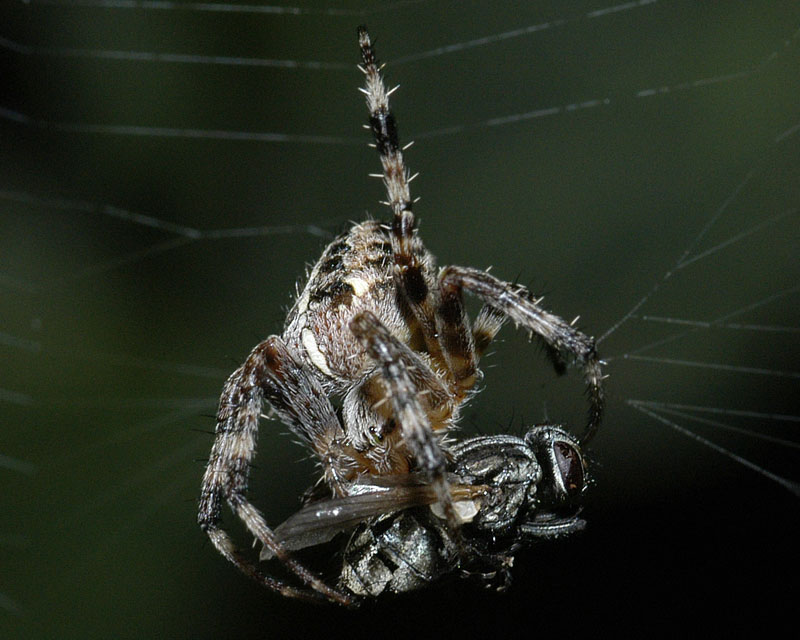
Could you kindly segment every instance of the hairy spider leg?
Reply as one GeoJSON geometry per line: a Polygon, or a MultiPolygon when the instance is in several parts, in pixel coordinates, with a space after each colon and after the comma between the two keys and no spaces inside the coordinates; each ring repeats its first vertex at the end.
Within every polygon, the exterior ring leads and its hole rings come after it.
{"type": "MultiPolygon", "coordinates": [[[[246,497],[250,465],[255,454],[257,433],[263,398],[268,397],[272,403],[279,399],[275,408],[303,438],[311,437],[298,426],[297,416],[303,411],[316,411],[324,419],[313,428],[333,429],[332,419],[340,430],[335,414],[322,390],[311,390],[316,382],[311,376],[300,376],[295,369],[299,369],[278,337],[272,336],[254,348],[243,365],[230,376],[223,389],[217,416],[216,435],[202,485],[198,516],[198,522],[219,552],[242,571],[267,588],[287,596],[319,601],[316,591],[330,600],[345,605],[353,604],[352,599],[327,585],[288,554],[258,511],[246,497]],[[228,535],[221,527],[221,505],[223,498],[253,535],[295,575],[315,591],[310,592],[297,589],[266,575],[240,553],[228,535]],[[315,395],[320,401],[313,409],[305,404],[315,395]],[[310,385],[304,392],[296,393],[302,385],[310,385]],[[324,405],[327,401],[329,410],[324,405]]],[[[316,424],[312,421],[301,424],[316,424]]]]}
{"type": "Polygon", "coordinates": [[[282,339],[273,335],[265,341],[270,344],[266,370],[268,378],[264,388],[264,396],[283,423],[290,427],[316,455],[321,465],[325,482],[337,496],[343,494],[343,485],[350,480],[357,465],[351,448],[344,444],[346,438],[336,411],[318,378],[308,372],[292,354],[282,339]]]}
{"type": "MultiPolygon", "coordinates": [[[[380,73],[380,68],[366,28],[362,26],[358,31],[364,73],[366,77],[364,92],[370,115],[369,121],[383,169],[383,178],[387,191],[387,204],[392,210],[391,238],[394,262],[394,275],[397,288],[416,321],[426,351],[438,370],[444,373],[451,397],[446,407],[453,415],[474,386],[480,374],[473,334],[459,292],[443,292],[440,286],[425,277],[433,265],[424,263],[427,254],[416,237],[416,224],[409,186],[410,178],[404,163],[394,116],[389,107],[389,96],[380,73]]],[[[402,425],[402,412],[408,407],[395,407],[395,415],[410,438],[410,448],[418,463],[435,482],[449,524],[456,530],[458,523],[443,468],[444,457],[438,442],[429,431],[448,425],[450,420],[435,421],[428,415],[409,419],[417,421],[411,426],[402,425]],[[421,439],[424,432],[425,447],[421,439]]],[[[478,316],[481,322],[478,332],[482,345],[488,344],[502,323],[494,313],[487,310],[478,316]]],[[[410,413],[422,410],[417,403],[410,413]]],[[[358,332],[359,321],[350,325],[358,332]]]]}
{"type": "Polygon", "coordinates": [[[393,212],[391,235],[397,285],[419,326],[426,350],[444,372],[449,382],[452,395],[460,402],[474,385],[479,374],[473,336],[460,296],[448,296],[440,299],[434,283],[426,282],[424,266],[421,262],[422,246],[415,243],[416,223],[409,187],[410,177],[404,161],[395,118],[389,107],[389,95],[380,73],[380,68],[366,28],[362,26],[358,30],[362,59],[362,69],[366,77],[364,92],[370,115],[369,121],[383,169],[383,177],[388,197],[386,203],[393,212]]]}
{"type": "Polygon", "coordinates": [[[473,324],[472,330],[474,347],[476,354],[479,358],[483,356],[486,350],[494,339],[502,327],[507,317],[490,305],[484,304],[480,310],[473,324]]]}
{"type": "Polygon", "coordinates": [[[446,457],[433,430],[427,413],[420,403],[418,390],[408,371],[426,367],[414,352],[392,335],[384,325],[371,312],[362,312],[351,321],[350,328],[381,369],[382,377],[388,387],[387,394],[394,415],[400,426],[403,439],[420,468],[431,484],[442,507],[448,522],[456,536],[460,525],[446,473],[446,457]]]}
{"type": "Polygon", "coordinates": [[[369,113],[369,122],[383,169],[383,178],[387,191],[387,205],[392,209],[391,239],[395,268],[395,280],[419,327],[427,351],[435,361],[443,362],[442,349],[437,339],[432,297],[424,275],[425,266],[422,262],[421,248],[415,241],[416,223],[409,187],[410,179],[400,146],[395,118],[389,107],[389,95],[380,73],[380,68],[366,28],[361,26],[358,30],[362,61],[361,68],[365,75],[365,87],[361,90],[365,94],[369,113]]]}
{"type": "Polygon", "coordinates": [[[587,336],[559,317],[541,308],[533,295],[523,286],[504,282],[483,271],[468,267],[446,266],[440,274],[441,287],[446,291],[453,292],[467,291],[510,318],[516,325],[524,327],[541,338],[556,353],[569,355],[582,365],[590,402],[588,421],[584,433],[579,439],[580,444],[586,444],[596,433],[604,409],[604,396],[602,386],[603,375],[595,347],[594,339],[587,336]]]}

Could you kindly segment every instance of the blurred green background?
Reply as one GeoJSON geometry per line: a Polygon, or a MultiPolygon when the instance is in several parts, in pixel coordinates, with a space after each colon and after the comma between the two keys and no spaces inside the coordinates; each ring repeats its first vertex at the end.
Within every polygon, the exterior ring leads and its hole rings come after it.
{"type": "MultiPolygon", "coordinates": [[[[0,480],[0,635],[19,638],[278,637],[373,633],[384,635],[475,634],[484,629],[591,633],[609,625],[685,623],[695,612],[724,630],[746,618],[777,620],[788,614],[779,598],[797,579],[798,332],[800,150],[800,9],[796,2],[528,2],[305,2],[298,8],[250,4],[10,0],[0,8],[0,54],[4,90],[0,99],[0,480]],[[477,266],[545,293],[548,307],[598,337],[622,320],[649,291],[648,301],[600,343],[609,371],[607,418],[590,451],[595,482],[587,499],[585,534],[520,553],[511,592],[498,597],[464,581],[345,612],[287,602],[257,588],[215,553],[195,524],[195,505],[221,383],[260,339],[279,330],[298,280],[329,238],[351,221],[384,214],[375,153],[368,147],[354,27],[368,23],[390,83],[403,84],[392,100],[412,171],[423,239],[441,262],[477,266]],[[657,415],[764,469],[772,478],[630,406],[632,401],[650,402],[657,415]]],[[[586,409],[579,375],[556,379],[539,349],[508,327],[486,363],[485,390],[464,413],[463,433],[513,431],[546,419],[578,426],[586,409]]],[[[315,477],[314,465],[279,424],[263,423],[251,493],[272,524],[289,515],[315,477]]],[[[229,515],[226,521],[246,546],[248,539],[229,515]]]]}

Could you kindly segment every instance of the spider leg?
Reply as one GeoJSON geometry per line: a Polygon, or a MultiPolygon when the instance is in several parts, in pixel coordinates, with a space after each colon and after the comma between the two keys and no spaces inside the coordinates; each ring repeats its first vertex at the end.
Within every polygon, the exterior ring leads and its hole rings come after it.
{"type": "Polygon", "coordinates": [[[387,188],[389,200],[387,204],[391,207],[395,217],[394,224],[403,227],[402,237],[407,240],[415,222],[409,188],[410,181],[399,144],[396,121],[389,107],[389,96],[391,92],[387,90],[381,77],[379,65],[366,28],[361,26],[358,31],[363,66],[361,67],[366,76],[365,87],[362,91],[366,96],[367,104],[370,114],[369,120],[384,171],[384,182],[387,188]]]}
{"type": "Polygon", "coordinates": [[[324,479],[334,492],[338,493],[355,464],[343,445],[345,435],[336,412],[318,379],[308,374],[294,357],[281,339],[273,337],[267,340],[270,344],[266,369],[262,387],[265,398],[280,417],[316,454],[322,466],[324,479]]]}
{"type": "Polygon", "coordinates": [[[474,334],[470,329],[469,320],[464,308],[460,289],[449,286],[442,280],[442,271],[439,276],[438,291],[439,302],[436,311],[436,325],[438,339],[442,347],[443,356],[451,383],[451,390],[456,397],[463,399],[468,391],[473,388],[480,374],[478,367],[479,354],[476,352],[474,334]]]}
{"type": "Polygon", "coordinates": [[[479,358],[483,355],[502,327],[505,321],[506,317],[501,313],[488,304],[484,304],[480,310],[473,324],[472,330],[474,347],[476,354],[479,358]]]}
{"type": "MultiPolygon", "coordinates": [[[[283,595],[319,601],[317,592],[329,600],[345,605],[353,604],[350,598],[327,585],[286,552],[260,513],[246,497],[250,464],[255,454],[258,423],[264,396],[276,403],[279,415],[299,419],[312,410],[307,405],[314,380],[299,374],[299,368],[279,338],[273,336],[256,346],[243,365],[232,374],[224,386],[217,416],[216,436],[203,480],[198,513],[198,522],[218,551],[242,571],[266,587],[283,595]],[[240,553],[229,536],[220,526],[222,500],[225,500],[251,533],[294,574],[314,591],[300,590],[264,574],[240,553]]],[[[310,434],[298,429],[299,435],[309,438],[310,434]]],[[[290,425],[297,428],[295,421],[291,419],[290,425]]]]}
{"type": "Polygon", "coordinates": [[[356,316],[350,323],[350,328],[379,366],[388,389],[389,400],[396,420],[400,425],[402,436],[418,466],[433,488],[438,502],[442,507],[448,523],[454,532],[459,531],[460,521],[454,507],[450,484],[446,474],[446,457],[432,428],[429,419],[418,398],[419,391],[414,384],[410,371],[417,367],[426,366],[408,347],[394,337],[382,323],[370,312],[365,311],[356,316]]]}
{"type": "Polygon", "coordinates": [[[388,196],[387,203],[393,211],[391,237],[397,287],[411,311],[421,331],[426,350],[434,361],[441,364],[450,382],[450,390],[460,401],[473,386],[480,373],[477,367],[477,359],[502,325],[497,315],[488,309],[480,314],[474,338],[459,295],[454,293],[439,301],[436,296],[442,289],[431,291],[433,284],[426,276],[433,268],[433,264],[426,261],[416,234],[416,223],[409,187],[410,180],[399,143],[396,121],[389,107],[389,94],[383,82],[376,56],[366,29],[359,27],[359,39],[366,82],[364,91],[370,115],[369,122],[380,157],[388,196]],[[476,350],[475,340],[479,340],[480,347],[476,350]]]}
{"type": "Polygon", "coordinates": [[[587,336],[559,317],[545,310],[538,305],[534,297],[525,287],[504,282],[481,270],[466,267],[448,266],[441,270],[440,281],[443,297],[453,295],[464,289],[509,318],[518,326],[523,326],[543,339],[556,363],[561,363],[560,354],[569,354],[582,365],[590,400],[589,418],[584,433],[578,441],[582,444],[588,442],[597,430],[604,407],[601,364],[596,352],[594,339],[587,336]]]}
{"type": "Polygon", "coordinates": [[[420,326],[427,350],[435,360],[442,361],[442,350],[436,338],[433,302],[425,275],[432,267],[420,255],[421,244],[416,236],[416,221],[409,186],[411,178],[405,165],[399,142],[396,120],[389,106],[389,94],[381,77],[379,65],[366,28],[362,26],[358,30],[362,59],[362,70],[366,76],[364,92],[370,114],[369,121],[381,162],[388,199],[385,203],[390,207],[393,213],[391,228],[391,241],[395,264],[395,280],[416,321],[420,326]]]}

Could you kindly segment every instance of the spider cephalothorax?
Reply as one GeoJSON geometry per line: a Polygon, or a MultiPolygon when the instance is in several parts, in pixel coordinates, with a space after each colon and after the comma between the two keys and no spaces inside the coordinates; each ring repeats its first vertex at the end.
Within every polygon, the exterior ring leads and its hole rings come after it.
{"type": "Polygon", "coordinates": [[[527,288],[502,281],[478,269],[453,266],[439,268],[417,234],[407,173],[385,87],[366,29],[358,29],[370,126],[380,158],[392,216],[390,222],[367,221],[353,227],[326,247],[289,315],[280,336],[273,335],[258,345],[224,385],[217,417],[216,437],[203,481],[198,520],[216,548],[239,568],[269,588],[291,596],[351,603],[352,594],[330,587],[294,560],[246,496],[249,467],[255,454],[258,423],[264,401],[314,451],[322,466],[324,483],[333,501],[362,494],[372,478],[396,486],[418,486],[421,478],[429,498],[417,502],[433,504],[455,548],[465,550],[458,533],[464,518],[462,503],[487,490],[485,485],[452,484],[447,467],[458,461],[443,438],[458,419],[460,408],[480,379],[479,359],[507,318],[541,339],[560,367],[567,357],[582,365],[590,399],[589,421],[580,443],[585,443],[596,431],[603,408],[602,375],[593,340],[543,308],[527,288]],[[265,574],[237,548],[220,525],[221,503],[226,502],[270,555],[274,555],[307,586],[296,588],[265,574]],[[462,303],[463,291],[475,295],[485,303],[474,322],[469,321],[462,303]]]}

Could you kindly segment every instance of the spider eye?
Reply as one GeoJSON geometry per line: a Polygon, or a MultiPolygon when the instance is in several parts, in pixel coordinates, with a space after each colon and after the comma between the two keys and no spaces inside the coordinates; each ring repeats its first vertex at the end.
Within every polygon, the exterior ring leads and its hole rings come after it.
{"type": "Polygon", "coordinates": [[[564,487],[568,495],[572,496],[580,494],[583,490],[585,486],[585,476],[583,464],[580,454],[575,447],[568,443],[563,441],[555,441],[553,448],[558,470],[564,487]]]}
{"type": "Polygon", "coordinates": [[[395,431],[397,424],[394,419],[389,419],[386,423],[377,425],[370,426],[368,430],[374,442],[379,443],[383,441],[385,437],[395,431]]]}

